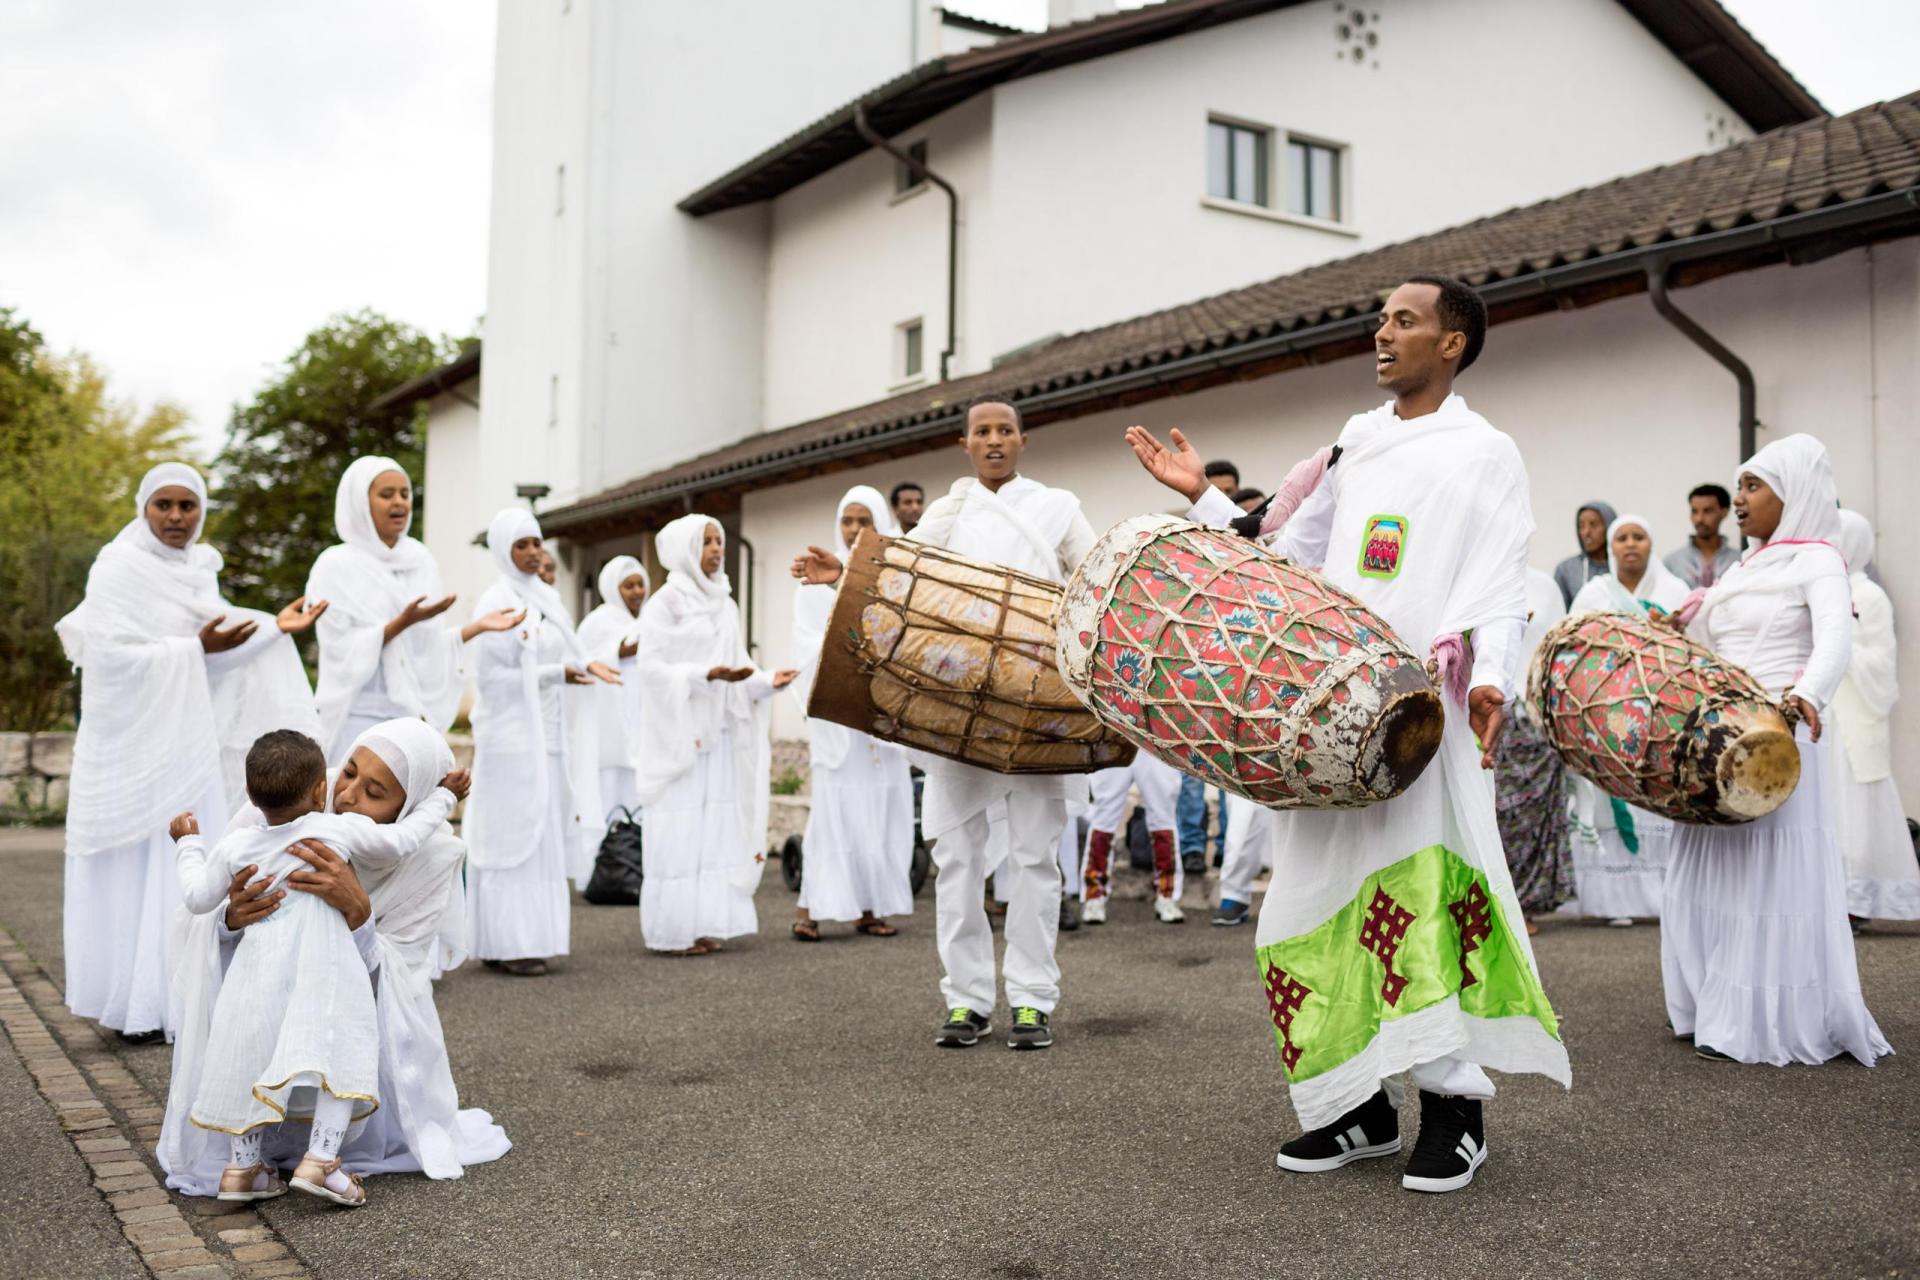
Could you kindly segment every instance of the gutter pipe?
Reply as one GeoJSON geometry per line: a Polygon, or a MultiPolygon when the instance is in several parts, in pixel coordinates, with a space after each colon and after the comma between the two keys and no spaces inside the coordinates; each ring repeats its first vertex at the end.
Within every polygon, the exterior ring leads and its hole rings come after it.
{"type": "Polygon", "coordinates": [[[871,125],[864,103],[855,105],[853,121],[857,131],[869,144],[885,152],[903,164],[918,178],[936,185],[945,193],[949,204],[948,225],[946,342],[940,356],[940,382],[949,380],[951,360],[957,349],[957,192],[951,184],[904,150],[887,141],[871,125]]]}
{"type": "MultiPolygon", "coordinates": [[[[1640,272],[1650,260],[1671,266],[1724,254],[1795,241],[1838,230],[1880,222],[1897,224],[1911,219],[1920,206],[1920,186],[1791,215],[1768,223],[1747,225],[1613,253],[1491,283],[1478,289],[1489,307],[1640,272]]],[[[1166,383],[1193,374],[1230,368],[1370,334],[1379,321],[1375,311],[1281,332],[1225,349],[1182,357],[1145,368],[1126,370],[1022,398],[1021,409],[1034,412],[1166,383]]],[[[562,522],[562,526],[617,517],[631,510],[654,506],[666,500],[785,471],[797,461],[826,462],[863,452],[874,437],[865,434],[818,448],[780,455],[721,473],[690,478],[608,502],[562,522]]],[[[906,444],[953,433],[958,407],[942,416],[885,433],[888,444],[906,444]]]]}
{"type": "Polygon", "coordinates": [[[1739,454],[1736,465],[1752,457],[1757,448],[1757,423],[1755,379],[1748,365],[1695,321],[1672,303],[1667,292],[1668,265],[1664,259],[1657,258],[1646,265],[1646,278],[1649,298],[1656,312],[1731,373],[1736,380],[1739,402],[1739,454]]]}

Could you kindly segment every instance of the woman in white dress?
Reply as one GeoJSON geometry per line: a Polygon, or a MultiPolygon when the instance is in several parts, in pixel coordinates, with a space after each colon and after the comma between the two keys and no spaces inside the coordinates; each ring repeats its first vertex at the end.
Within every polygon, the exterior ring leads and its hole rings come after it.
{"type": "Polygon", "coordinates": [[[311,692],[290,635],[309,628],[325,612],[325,601],[295,600],[276,617],[231,606],[219,595],[219,552],[199,541],[208,502],[203,478],[186,464],[164,463],[149,470],[137,489],[134,518],[99,552],[89,573],[85,598],[55,626],[68,658],[81,672],[81,712],[75,744],[66,825],[64,945],[66,1002],[73,1013],[98,1020],[133,1043],[153,1040],[166,1031],[169,928],[180,897],[168,822],[176,814],[192,808],[209,840],[217,840],[233,807],[244,800],[244,753],[258,735],[280,727],[316,733],[311,692]]]}
{"type": "Polygon", "coordinates": [[[722,950],[722,939],[758,931],[753,897],[765,856],[770,760],[766,699],[795,679],[797,671],[761,672],[746,650],[739,611],[723,564],[724,534],[717,522],[697,513],[677,518],[658,533],[655,546],[668,579],[643,608],[636,671],[642,687],[642,717],[635,758],[637,796],[645,814],[644,879],[639,907],[645,946],[682,955],[705,955],[722,950]]]}
{"type": "MultiPolygon", "coordinates": [[[[910,873],[914,841],[913,796],[909,762],[903,748],[837,724],[810,718],[807,723],[810,754],[810,811],[804,838],[804,872],[792,932],[799,941],[819,941],[818,921],[853,921],[859,933],[884,937],[898,932],[883,917],[912,913],[910,873]]],[[[794,687],[804,707],[809,697],[836,594],[835,587],[802,583],[794,594],[793,653],[801,671],[794,687]]],[[[879,491],[864,485],[848,489],[836,508],[833,544],[849,550],[864,529],[873,528],[886,537],[900,537],[899,528],[879,491]]]]}
{"type": "Polygon", "coordinates": [[[1661,930],[1665,993],[1671,1026],[1705,1059],[1749,1063],[1820,1063],[1846,1052],[1868,1065],[1891,1049],[1864,1003],[1846,913],[1845,871],[1834,831],[1832,736],[1823,732],[1823,716],[1849,662],[1852,613],[1846,565],[1837,547],[1839,520],[1830,464],[1824,445],[1809,435],[1793,435],[1769,444],[1741,467],[1735,486],[1735,517],[1751,548],[1705,595],[1687,631],[1797,710],[1801,775],[1794,793],[1778,810],[1754,822],[1731,826],[1677,824],[1673,838],[1661,930]]]}
{"type": "Polygon", "coordinates": [[[567,692],[568,685],[621,681],[617,672],[582,651],[569,613],[555,589],[538,577],[542,548],[540,527],[530,511],[507,507],[488,524],[487,545],[501,576],[476,602],[476,619],[505,608],[525,613],[519,626],[481,636],[476,645],[478,699],[472,713],[475,746],[473,795],[464,818],[469,851],[468,901],[472,954],[492,967],[521,977],[546,974],[548,958],[568,954],[571,900],[567,883],[598,833],[597,766],[591,740],[592,718],[567,692]]]}
{"type": "MultiPolygon", "coordinates": [[[[434,1179],[460,1178],[465,1166],[498,1160],[512,1145],[486,1110],[460,1108],[430,982],[465,959],[466,918],[459,880],[467,846],[445,825],[413,854],[390,863],[362,857],[349,866],[322,847],[300,846],[317,870],[296,875],[288,884],[294,892],[313,892],[346,913],[349,903],[365,913],[353,934],[374,983],[379,1042],[378,1094],[384,1105],[349,1135],[339,1154],[347,1171],[361,1175],[419,1171],[434,1179]]],[[[279,910],[287,890],[268,893],[264,881],[234,891],[226,911],[186,919],[172,985],[177,1034],[166,1111],[157,1153],[169,1186],[196,1197],[215,1194],[229,1146],[227,1138],[190,1124],[187,1114],[200,1085],[213,1007],[243,930],[279,910]]],[[[405,818],[454,764],[443,736],[416,720],[397,720],[369,728],[359,736],[329,782],[329,809],[338,813],[360,813],[383,825],[405,818]]],[[[298,1160],[305,1146],[296,1131],[270,1140],[264,1153],[277,1168],[298,1160]]]]}
{"type": "Polygon", "coordinates": [[[1892,605],[1884,590],[1867,575],[1876,542],[1871,522],[1855,511],[1841,510],[1840,548],[1848,564],[1855,617],[1851,660],[1829,715],[1842,749],[1837,770],[1837,828],[1848,874],[1848,912],[1859,921],[1874,918],[1920,920],[1920,873],[1899,790],[1892,776],[1889,718],[1899,695],[1896,674],[1897,655],[1892,605]]]}
{"type": "Polygon", "coordinates": [[[334,523],[341,542],[321,552],[309,574],[307,596],[329,601],[331,608],[318,626],[319,664],[315,701],[321,727],[320,744],[335,767],[362,730],[391,718],[418,718],[444,733],[457,715],[467,675],[461,662],[463,643],[482,632],[504,630],[520,623],[519,611],[505,608],[456,628],[437,621],[456,599],[444,592],[437,564],[424,545],[409,535],[414,499],[407,473],[391,458],[369,455],[349,464],[336,491],[334,523]]]}
{"type": "Polygon", "coordinates": [[[590,694],[595,710],[599,791],[604,823],[613,821],[617,809],[627,809],[639,818],[634,790],[633,747],[640,719],[640,689],[634,670],[638,648],[639,612],[650,591],[650,579],[639,559],[623,554],[608,561],[599,572],[597,583],[602,602],[581,623],[577,633],[586,654],[619,670],[623,682],[619,687],[596,683],[590,694]]]}
{"type": "MultiPolygon", "coordinates": [[[[1586,778],[1572,777],[1573,814],[1572,853],[1576,897],[1559,908],[1561,913],[1607,919],[1613,926],[1629,927],[1636,918],[1659,918],[1673,822],[1604,793],[1586,778]]],[[[1606,532],[1610,572],[1589,581],[1578,592],[1568,613],[1611,612],[1645,617],[1653,610],[1669,615],[1686,603],[1690,590],[1654,553],[1649,522],[1637,514],[1617,516],[1606,532]]]]}

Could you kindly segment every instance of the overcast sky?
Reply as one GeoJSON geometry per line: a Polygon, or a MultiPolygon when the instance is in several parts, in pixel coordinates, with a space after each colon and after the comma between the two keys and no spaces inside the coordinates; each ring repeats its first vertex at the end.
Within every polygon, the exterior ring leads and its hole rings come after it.
{"type": "MultiPolygon", "coordinates": [[[[107,367],[113,390],[144,405],[165,397],[187,406],[210,452],[223,432],[231,403],[246,399],[305,333],[336,311],[370,307],[434,332],[469,333],[484,312],[493,6],[476,0],[7,0],[0,8],[0,306],[16,307],[59,349],[83,349],[107,367]]],[[[1835,113],[1920,88],[1920,2],[1899,0],[1724,0],[1737,17],[1835,113]]],[[[953,0],[953,8],[1029,27],[1044,22],[1046,0],[953,0]]],[[[743,157],[715,156],[716,174],[743,157]]]]}

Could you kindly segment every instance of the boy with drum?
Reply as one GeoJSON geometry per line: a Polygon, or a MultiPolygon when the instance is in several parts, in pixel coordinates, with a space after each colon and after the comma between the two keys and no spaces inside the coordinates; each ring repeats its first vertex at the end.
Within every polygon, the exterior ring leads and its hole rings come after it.
{"type": "MultiPolygon", "coordinates": [[[[1084,776],[1005,775],[943,759],[927,758],[922,833],[934,843],[938,948],[945,972],[942,988],[949,1014],[935,1040],[942,1047],[969,1047],[990,1033],[995,994],[994,945],[984,905],[984,882],[995,853],[988,811],[1005,804],[1008,853],[996,872],[1011,886],[1004,928],[1006,939],[1004,983],[1013,1018],[1008,1044],[1012,1049],[1044,1049],[1054,1042],[1049,1020],[1058,998],[1059,969],[1054,955],[1063,885],[1056,849],[1066,820],[1068,788],[1085,789],[1084,776]]],[[[1027,443],[1019,410],[1005,397],[988,394],[968,405],[960,444],[974,470],[928,506],[911,538],[1061,584],[1096,541],[1076,496],[1018,475],[1018,460],[1027,443]]],[[[835,583],[843,570],[837,555],[812,546],[794,564],[794,575],[815,583],[835,583]]]]}
{"type": "MultiPolygon", "coordinates": [[[[1532,526],[1526,472],[1515,445],[1452,393],[1453,379],[1476,359],[1485,338],[1486,306],[1473,290],[1457,280],[1417,275],[1388,296],[1375,334],[1375,381],[1394,398],[1349,420],[1337,443],[1292,468],[1259,528],[1262,540],[1371,607],[1417,652],[1428,652],[1450,710],[1438,754],[1412,785],[1396,798],[1360,810],[1295,810],[1275,815],[1273,885],[1260,911],[1255,945],[1277,1044],[1305,1133],[1282,1146],[1276,1162],[1284,1169],[1312,1174],[1400,1151],[1398,1073],[1409,1072],[1421,1095],[1420,1135],[1401,1181],[1407,1189],[1442,1193],[1466,1187],[1487,1156],[1481,1104],[1495,1092],[1483,1068],[1540,1073],[1569,1085],[1569,1062],[1539,980],[1499,840],[1492,790],[1484,779],[1515,682],[1527,610],[1524,572],[1532,526]]],[[[1149,473],[1193,502],[1190,519],[1223,528],[1242,512],[1207,484],[1200,456],[1178,430],[1170,450],[1137,425],[1127,441],[1149,473]]]]}

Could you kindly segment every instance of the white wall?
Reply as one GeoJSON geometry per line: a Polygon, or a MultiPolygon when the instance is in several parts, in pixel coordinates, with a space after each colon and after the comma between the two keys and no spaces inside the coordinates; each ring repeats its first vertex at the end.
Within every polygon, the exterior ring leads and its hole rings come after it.
{"type": "MultiPolygon", "coordinates": [[[[1687,535],[1687,490],[1706,480],[1730,485],[1738,460],[1735,388],[1730,376],[1654,315],[1644,295],[1500,326],[1491,332],[1484,360],[1461,379],[1459,393],[1517,441],[1528,466],[1538,526],[1531,560],[1544,570],[1575,550],[1573,515],[1579,503],[1597,497],[1647,516],[1663,553],[1687,535]]],[[[1842,500],[1888,530],[1920,464],[1920,240],[1909,240],[1799,268],[1775,267],[1675,292],[1674,300],[1754,367],[1765,440],[1807,430],[1829,444],[1842,500]]],[[[1248,483],[1268,489],[1292,461],[1334,438],[1349,415],[1380,403],[1369,359],[1356,358],[1044,427],[1033,434],[1023,473],[1078,493],[1096,529],[1139,511],[1171,509],[1177,500],[1147,480],[1120,440],[1131,422],[1186,429],[1206,456],[1234,458],[1248,483]]],[[[758,491],[746,500],[744,528],[761,555],[757,604],[763,663],[784,664],[791,657],[791,581],[777,575],[800,545],[819,538],[839,495],[850,484],[916,479],[936,495],[965,470],[964,454],[947,447],[894,462],[758,491]]],[[[1920,564],[1889,554],[1878,566],[1906,637],[1920,637],[1920,564]]],[[[1920,716],[1895,716],[1895,770],[1911,807],[1920,810],[1920,716]]],[[[1900,654],[1902,684],[1920,691],[1920,642],[1909,641],[1900,654]]],[[[797,735],[797,710],[784,698],[777,708],[776,734],[797,735]]]]}
{"type": "MultiPolygon", "coordinates": [[[[916,317],[923,319],[923,374],[911,384],[938,381],[940,351],[945,347],[949,202],[931,182],[897,197],[894,157],[874,149],[771,201],[771,251],[766,282],[766,423],[770,427],[792,424],[886,396],[907,385],[895,377],[895,326],[916,317]]],[[[974,300],[988,291],[992,258],[983,237],[991,215],[990,153],[992,95],[981,95],[890,140],[903,148],[925,139],[928,166],[959,191],[961,284],[958,301],[960,343],[952,366],[955,372],[985,364],[990,354],[973,341],[974,300]]]]}
{"type": "Polygon", "coordinates": [[[994,257],[994,290],[972,314],[971,348],[988,356],[1050,335],[1078,331],[1277,276],[1700,152],[1708,146],[1708,117],[1728,116],[1735,137],[1751,136],[1717,97],[1613,0],[1379,0],[1379,45],[1362,65],[1343,58],[1331,2],[1290,8],[1000,86],[993,111],[993,219],[985,238],[994,257]],[[1205,127],[1211,111],[1348,145],[1350,226],[1358,237],[1205,207],[1205,127]]]}
{"type": "MultiPolygon", "coordinates": [[[[481,484],[480,411],[457,395],[442,393],[429,401],[423,486],[426,497],[423,523],[414,530],[438,563],[446,590],[459,596],[450,613],[464,620],[496,574],[486,551],[471,544],[501,504],[489,501],[481,484]]],[[[453,390],[471,399],[478,399],[479,379],[470,379],[453,390]]]]}

